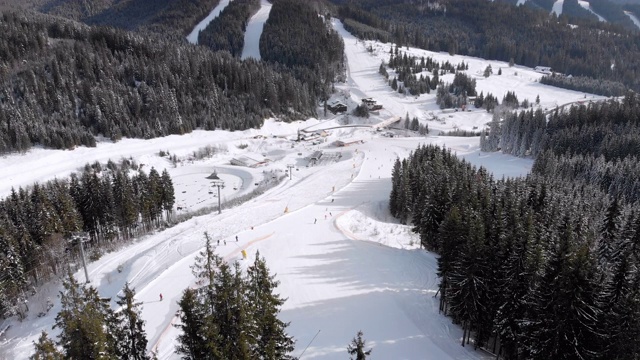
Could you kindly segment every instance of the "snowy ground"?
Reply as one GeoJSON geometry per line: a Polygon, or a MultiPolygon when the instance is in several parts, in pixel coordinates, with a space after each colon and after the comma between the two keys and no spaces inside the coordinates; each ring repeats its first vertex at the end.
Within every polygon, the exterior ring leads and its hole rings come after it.
{"type": "MultiPolygon", "coordinates": [[[[245,267],[258,249],[281,283],[278,290],[287,299],[280,317],[291,324],[288,331],[298,340],[293,355],[298,357],[315,336],[303,359],[346,359],[346,346],[359,329],[363,331],[376,359],[490,359],[490,355],[460,345],[462,330],[438,312],[436,256],[417,248],[418,239],[408,226],[399,225],[387,212],[391,170],[394,159],[405,157],[420,144],[433,143],[448,147],[475,165],[487,167],[496,177],[526,175],[533,161],[495,153],[480,153],[478,138],[438,137],[404,137],[413,134],[396,130],[398,137],[386,138],[368,128],[340,128],[332,130],[326,141],[316,145],[290,141],[301,128],[333,128],[345,120],[341,115],[289,124],[270,120],[259,130],[203,132],[148,140],[123,140],[115,144],[102,142],[95,148],[79,148],[69,151],[34,149],[25,154],[0,157],[0,195],[6,195],[12,186],[24,186],[33,182],[65,177],[88,162],[133,157],[147,168],[167,169],[174,180],[178,203],[191,211],[217,202],[205,178],[215,169],[227,183],[223,200],[248,192],[270,170],[285,172],[289,163],[295,165],[290,178],[260,196],[238,206],[191,219],[166,230],[143,237],[125,249],[111,253],[88,265],[92,284],[104,296],[113,298],[127,281],[137,290],[137,299],[142,302],[150,349],[161,359],[179,359],[174,353],[177,331],[172,325],[181,291],[195,283],[189,267],[204,242],[205,231],[221,243],[215,251],[229,261],[240,260],[245,267]],[[265,167],[254,169],[229,166],[230,159],[241,155],[271,159],[265,167]],[[309,166],[308,156],[315,150],[342,154],[337,160],[309,166]],[[221,150],[209,159],[188,161],[191,152],[208,145],[221,150]],[[186,160],[175,166],[158,154],[161,149],[186,160]],[[361,140],[357,145],[337,149],[331,142],[361,140]],[[245,249],[251,257],[241,261],[240,251],[245,249]]],[[[394,93],[377,72],[381,59],[388,59],[389,45],[357,41],[337,22],[333,24],[344,38],[349,68],[347,83],[338,85],[339,94],[353,106],[362,97],[373,97],[385,106],[381,113],[362,123],[374,123],[392,116],[416,116],[434,130],[480,127],[491,118],[485,111],[444,114],[435,106],[435,95],[412,97],[394,93]],[[372,54],[366,50],[368,44],[375,48],[372,54]]],[[[584,99],[584,94],[543,86],[534,81],[542,76],[529,69],[494,61],[409,49],[411,54],[422,54],[457,64],[463,60],[470,65],[469,74],[479,75],[489,63],[494,69],[503,68],[503,75],[478,79],[478,90],[489,91],[500,98],[508,89],[516,92],[520,100],[540,95],[542,108],[584,99]]],[[[52,283],[29,300],[33,311],[23,323],[9,318],[0,327],[11,326],[0,340],[0,359],[27,359],[33,349],[32,343],[43,329],[55,334],[51,329],[59,303],[45,317],[35,317],[47,297],[56,298],[60,284],[52,283]]]]}

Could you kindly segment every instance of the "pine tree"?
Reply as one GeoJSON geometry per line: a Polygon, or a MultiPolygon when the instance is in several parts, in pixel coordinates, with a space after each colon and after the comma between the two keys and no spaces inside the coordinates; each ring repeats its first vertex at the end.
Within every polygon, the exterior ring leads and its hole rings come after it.
{"type": "Polygon", "coordinates": [[[178,304],[180,308],[180,324],[176,325],[182,331],[178,338],[178,343],[176,346],[176,352],[182,355],[182,359],[187,360],[206,360],[223,359],[218,348],[218,343],[217,328],[211,323],[211,316],[208,316],[206,307],[198,296],[197,291],[192,289],[186,289],[178,304]]]}
{"type": "Polygon", "coordinates": [[[601,340],[597,327],[597,320],[600,315],[597,305],[599,301],[594,259],[590,254],[588,246],[575,247],[575,237],[583,235],[574,227],[570,217],[565,217],[555,247],[552,251],[543,276],[536,291],[536,307],[533,321],[529,323],[530,339],[526,347],[532,359],[550,359],[591,358],[596,352],[596,346],[601,340]]]}
{"type": "Polygon", "coordinates": [[[35,353],[29,357],[30,360],[63,360],[64,358],[62,354],[57,349],[54,342],[49,338],[47,333],[43,330],[37,342],[34,342],[35,349],[35,353]]]}
{"type": "Polygon", "coordinates": [[[392,189],[390,195],[389,206],[390,212],[392,215],[397,217],[398,215],[400,205],[399,202],[399,195],[402,191],[401,187],[402,183],[401,162],[397,157],[392,170],[392,189]]]}
{"type": "Polygon", "coordinates": [[[466,240],[468,232],[463,223],[460,212],[457,206],[453,206],[444,219],[440,227],[438,240],[439,244],[440,257],[438,259],[438,276],[442,279],[439,285],[440,301],[440,311],[447,313],[447,304],[449,300],[451,277],[457,265],[457,253],[466,240]]]}
{"type": "Polygon", "coordinates": [[[86,288],[78,283],[70,274],[68,279],[63,282],[64,291],[60,293],[62,308],[56,317],[54,328],[61,328],[58,344],[62,346],[65,358],[80,359],[94,359],[99,360],[116,358],[115,343],[114,315],[108,304],[109,299],[102,299],[93,287],[86,288]]]}
{"type": "Polygon", "coordinates": [[[492,69],[491,65],[488,65],[485,69],[483,75],[486,79],[487,78],[492,75],[493,72],[492,69]]]}
{"type": "Polygon", "coordinates": [[[166,169],[164,169],[161,176],[162,190],[162,208],[164,209],[166,218],[171,221],[171,216],[173,212],[173,207],[175,203],[175,193],[171,177],[166,169]]]}
{"type": "MultiPolygon", "coordinates": [[[[449,282],[449,288],[447,292],[447,297],[450,304],[450,311],[454,316],[462,321],[463,333],[462,346],[465,342],[465,335],[470,338],[471,328],[486,328],[488,324],[482,324],[480,316],[487,313],[487,283],[488,271],[483,243],[484,231],[483,226],[477,214],[469,213],[461,217],[469,220],[468,228],[469,234],[458,241],[466,241],[456,248],[458,260],[451,263],[451,269],[448,274],[449,282]]],[[[484,345],[477,341],[475,347],[484,345]]]]}
{"type": "Polygon", "coordinates": [[[271,360],[284,359],[294,359],[289,353],[293,351],[295,341],[285,332],[289,324],[282,322],[277,316],[280,311],[280,307],[284,304],[285,300],[275,293],[276,288],[279,282],[274,279],[276,275],[270,275],[265,259],[260,257],[259,251],[256,255],[254,262],[247,270],[247,288],[248,292],[247,296],[253,315],[253,323],[255,327],[255,347],[253,351],[257,359],[267,359],[271,360]]]}
{"type": "Polygon", "coordinates": [[[598,256],[600,265],[604,267],[615,260],[620,250],[619,237],[621,218],[621,207],[618,199],[614,198],[607,209],[606,215],[601,228],[599,241],[598,244],[598,256]]]}
{"type": "Polygon", "coordinates": [[[135,301],[135,290],[130,288],[128,283],[126,283],[123,292],[122,296],[118,295],[117,305],[121,306],[121,310],[117,315],[118,328],[116,334],[117,346],[116,348],[119,359],[124,360],[149,360],[150,358],[146,353],[147,341],[146,334],[144,330],[144,322],[141,318],[141,312],[140,305],[143,303],[135,301]]]}
{"type": "Polygon", "coordinates": [[[351,343],[347,347],[347,352],[351,355],[356,357],[350,357],[351,360],[366,360],[367,356],[371,355],[372,349],[365,350],[366,344],[365,346],[366,341],[362,338],[363,334],[363,331],[358,331],[356,337],[352,339],[351,343]]]}
{"type": "Polygon", "coordinates": [[[247,331],[253,325],[253,320],[249,312],[248,305],[245,298],[246,286],[238,263],[235,263],[233,269],[226,263],[222,263],[219,267],[214,280],[214,293],[213,306],[215,310],[213,317],[213,322],[219,327],[219,347],[225,359],[236,360],[250,360],[254,356],[251,352],[254,341],[251,331],[247,331]]]}

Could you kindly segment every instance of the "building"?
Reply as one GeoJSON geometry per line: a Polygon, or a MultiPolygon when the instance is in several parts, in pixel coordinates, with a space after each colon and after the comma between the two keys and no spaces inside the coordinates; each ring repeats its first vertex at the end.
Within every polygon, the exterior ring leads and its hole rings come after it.
{"type": "Polygon", "coordinates": [[[371,98],[364,98],[363,97],[362,102],[368,109],[368,110],[373,111],[382,109],[384,107],[380,104],[377,104],[376,100],[375,100],[371,98]]]}
{"type": "Polygon", "coordinates": [[[322,151],[314,151],[309,158],[309,164],[313,165],[317,163],[322,157],[323,153],[322,151]]]}
{"type": "Polygon", "coordinates": [[[548,75],[552,74],[552,72],[551,67],[541,66],[537,66],[533,69],[537,72],[542,73],[548,75]]]}
{"type": "Polygon", "coordinates": [[[330,111],[334,114],[343,113],[347,111],[348,109],[346,105],[341,102],[337,101],[333,101],[327,105],[327,109],[330,111]]]}
{"type": "Polygon", "coordinates": [[[238,156],[240,157],[232,158],[230,161],[230,165],[249,167],[255,168],[256,167],[267,164],[267,162],[270,160],[266,159],[262,160],[263,161],[256,160],[247,156],[238,156]]]}

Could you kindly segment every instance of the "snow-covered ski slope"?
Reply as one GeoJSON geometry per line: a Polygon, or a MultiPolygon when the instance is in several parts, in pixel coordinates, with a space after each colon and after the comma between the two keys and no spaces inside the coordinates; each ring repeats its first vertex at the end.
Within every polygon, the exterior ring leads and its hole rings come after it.
{"type": "Polygon", "coordinates": [[[552,8],[551,13],[555,13],[558,16],[562,15],[564,0],[556,0],[553,5],[552,8]]]}
{"type": "Polygon", "coordinates": [[[208,16],[204,18],[201,22],[196,25],[192,31],[187,37],[188,42],[192,44],[198,44],[198,38],[199,32],[206,28],[211,21],[216,18],[229,3],[229,2],[233,0],[220,0],[219,4],[210,12],[208,16]]]}
{"type": "MultiPolygon", "coordinates": [[[[316,335],[303,357],[307,359],[345,359],[347,345],[358,330],[362,330],[377,359],[490,359],[484,352],[460,346],[462,330],[438,312],[436,256],[417,248],[418,239],[409,227],[397,223],[387,211],[393,160],[405,157],[420,144],[431,143],[447,146],[473,164],[484,166],[497,177],[526,175],[533,161],[496,153],[480,153],[477,137],[415,136],[402,130],[394,130],[396,137],[388,139],[366,128],[344,128],[332,130],[326,141],[318,145],[290,141],[301,128],[321,129],[337,126],[345,120],[340,115],[289,124],[268,120],[261,130],[196,132],[186,135],[147,140],[126,139],[114,144],[103,141],[95,148],[78,148],[66,151],[35,149],[23,154],[0,157],[0,191],[5,196],[12,186],[24,186],[56,177],[63,178],[88,162],[133,157],[147,169],[167,169],[175,181],[177,200],[190,209],[216,205],[217,200],[209,191],[205,177],[216,168],[227,183],[223,200],[250,190],[264,176],[263,169],[284,172],[288,164],[296,165],[291,178],[242,205],[190,219],[167,230],[146,236],[124,249],[106,255],[89,265],[90,281],[104,297],[115,297],[126,281],[132,284],[142,305],[150,349],[161,359],[179,359],[174,352],[177,334],[174,315],[183,290],[195,283],[189,268],[197,251],[203,247],[205,230],[220,244],[215,251],[229,261],[239,260],[244,268],[258,249],[281,283],[277,290],[287,299],[280,318],[291,323],[289,331],[297,340],[294,356],[298,356],[316,335]],[[157,152],[164,150],[183,158],[207,144],[220,149],[211,159],[184,162],[175,167],[157,152]],[[272,159],[264,168],[231,168],[228,161],[235,156],[265,157],[272,159]],[[317,150],[342,154],[340,160],[307,167],[310,154],[317,150]],[[338,149],[331,145],[336,139],[360,144],[338,149]],[[248,261],[239,259],[243,248],[250,254],[248,261]]],[[[384,105],[383,111],[367,120],[351,117],[351,121],[373,124],[393,116],[415,116],[434,130],[471,129],[484,126],[491,118],[483,109],[466,112],[442,112],[435,103],[435,94],[416,97],[400,95],[377,73],[381,60],[388,60],[389,44],[357,41],[337,21],[333,24],[344,39],[348,68],[348,82],[338,85],[337,97],[352,106],[363,97],[372,97],[384,105]]],[[[534,81],[542,75],[529,69],[495,61],[403,48],[403,52],[458,64],[461,60],[469,64],[468,74],[477,78],[478,91],[490,92],[501,99],[506,91],[515,91],[520,100],[533,100],[539,94],[542,108],[597,98],[591,95],[544,86],[534,81]],[[483,78],[482,73],[488,64],[504,74],[483,78]]],[[[41,329],[56,334],[51,328],[60,305],[56,297],[61,285],[53,282],[28,300],[33,310],[22,323],[13,318],[0,324],[0,330],[10,325],[0,342],[0,359],[28,359],[41,329]],[[46,316],[37,317],[49,296],[56,304],[46,316]]],[[[445,75],[444,81],[452,81],[453,75],[445,75]]]]}
{"type": "Polygon", "coordinates": [[[251,57],[259,60],[261,59],[259,47],[259,42],[263,29],[265,23],[269,16],[272,5],[266,0],[261,0],[261,6],[257,13],[252,16],[247,25],[244,40],[244,46],[241,57],[243,59],[251,57]]]}
{"type": "Polygon", "coordinates": [[[624,11],[624,12],[633,22],[639,29],[640,27],[640,19],[637,17],[632,13],[628,11],[624,11]]]}
{"type": "Polygon", "coordinates": [[[588,1],[580,0],[578,2],[580,6],[587,10],[593,14],[602,22],[606,22],[607,20],[603,17],[598,14],[592,9],[590,4],[588,1]]]}
{"type": "MultiPolygon", "coordinates": [[[[579,5],[590,12],[594,15],[602,22],[606,22],[607,20],[603,17],[598,14],[592,9],[590,4],[589,1],[579,0],[578,1],[579,5]]],[[[556,0],[553,5],[551,12],[551,13],[555,13],[558,17],[559,16],[561,15],[563,10],[564,0],[556,0]]]]}

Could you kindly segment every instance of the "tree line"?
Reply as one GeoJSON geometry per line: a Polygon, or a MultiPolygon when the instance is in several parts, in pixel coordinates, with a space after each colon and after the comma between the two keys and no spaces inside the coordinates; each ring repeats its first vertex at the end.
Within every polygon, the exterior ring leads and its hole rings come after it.
{"type": "Polygon", "coordinates": [[[640,272],[640,219],[637,207],[607,194],[596,187],[572,183],[548,174],[533,174],[525,178],[494,180],[484,168],[476,169],[447,150],[432,146],[421,146],[406,159],[395,161],[389,205],[391,213],[405,223],[413,224],[423,246],[439,254],[438,263],[440,310],[464,328],[463,347],[473,339],[474,347],[483,347],[507,359],[635,359],[638,353],[637,339],[640,334],[640,272]]]}
{"type": "Polygon", "coordinates": [[[581,76],[575,76],[569,77],[561,75],[552,75],[544,75],[540,80],[541,84],[549,85],[562,88],[610,97],[615,96],[621,96],[625,95],[627,91],[625,86],[622,83],[608,80],[598,80],[593,78],[581,76]]]}
{"type": "Polygon", "coordinates": [[[598,187],[610,195],[632,203],[637,202],[640,198],[638,179],[638,156],[640,149],[640,104],[637,93],[629,92],[623,99],[603,101],[576,105],[562,111],[556,110],[549,115],[548,122],[542,110],[496,114],[489,126],[488,134],[481,134],[481,147],[483,151],[500,151],[517,156],[531,156],[536,159],[532,171],[536,174],[552,174],[567,181],[598,187]]]}
{"type": "Polygon", "coordinates": [[[72,174],[70,180],[55,180],[25,188],[13,189],[8,197],[0,201],[0,266],[4,270],[0,280],[0,316],[5,317],[16,315],[22,317],[26,314],[23,307],[25,291],[65,272],[65,266],[78,257],[78,247],[70,242],[73,233],[86,232],[90,238],[88,244],[90,258],[97,259],[104,250],[117,243],[165,226],[165,222],[171,220],[175,200],[172,180],[165,169],[160,175],[153,167],[146,173],[140,169],[136,175],[128,176],[133,164],[125,160],[122,167],[110,161],[104,170],[100,164],[87,165],[81,175],[72,174]]]}

